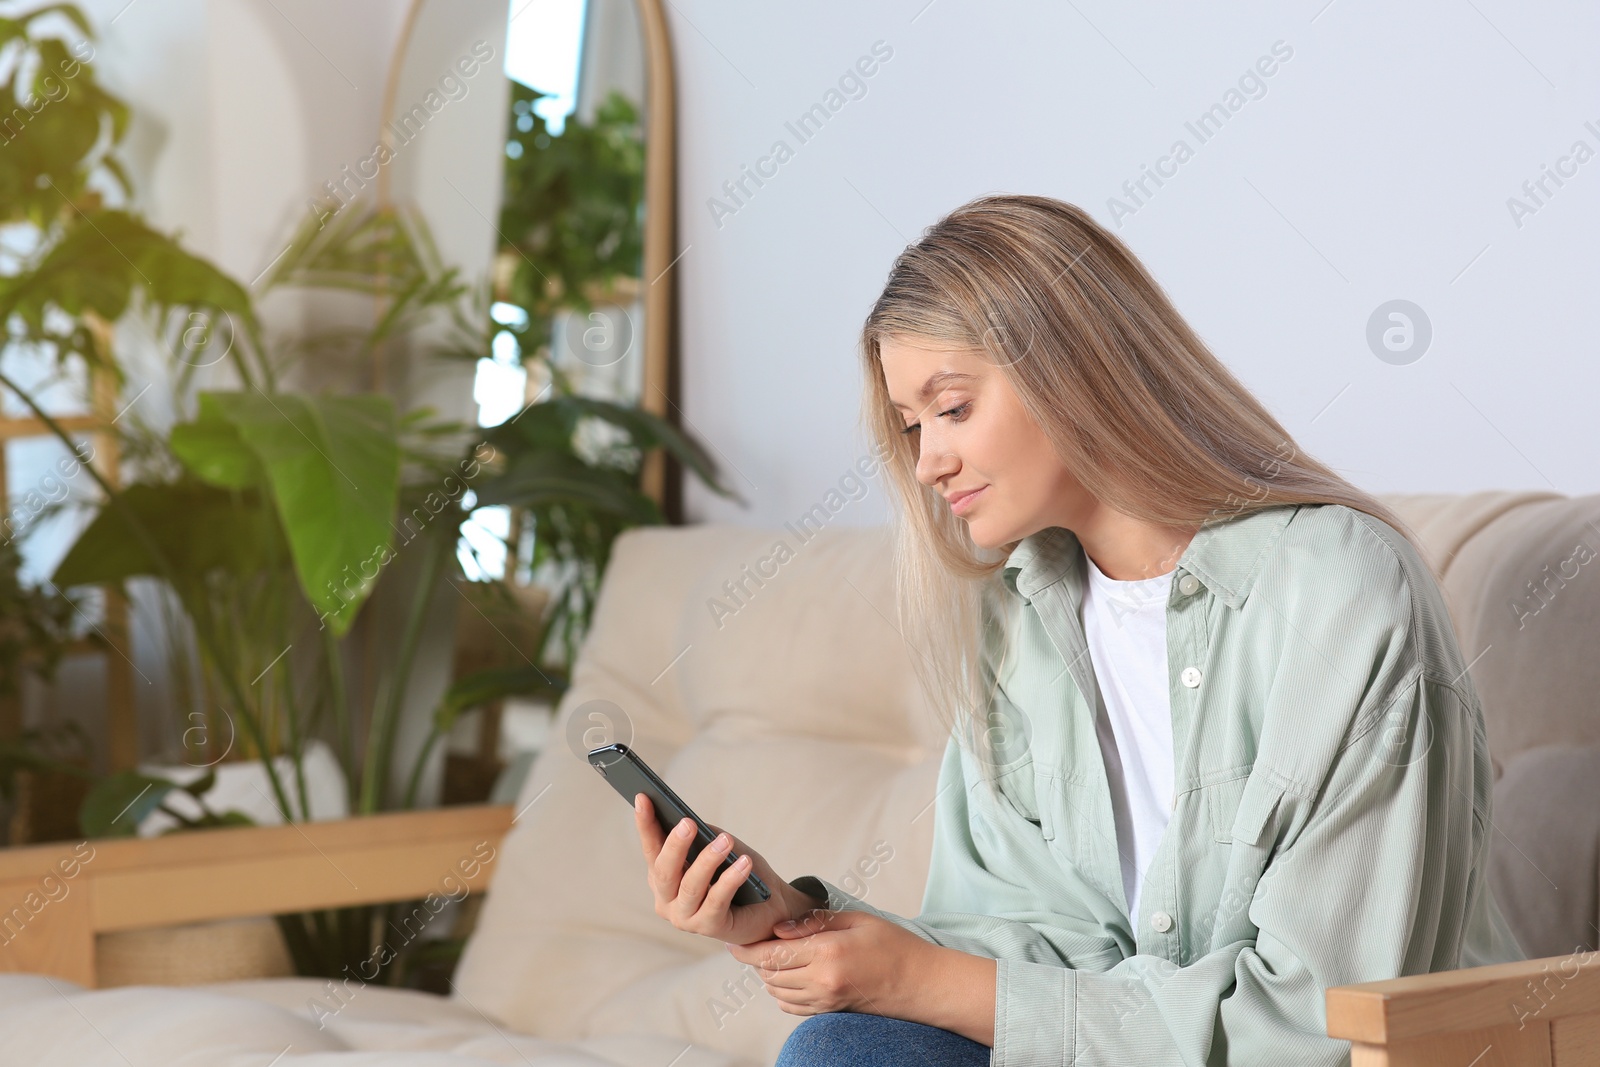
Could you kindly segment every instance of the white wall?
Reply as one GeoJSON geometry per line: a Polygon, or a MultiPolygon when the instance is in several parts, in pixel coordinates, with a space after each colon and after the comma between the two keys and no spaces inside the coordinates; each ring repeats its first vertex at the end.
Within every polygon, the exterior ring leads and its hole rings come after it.
{"type": "MultiPolygon", "coordinates": [[[[1581,142],[1600,150],[1600,69],[1592,60],[1600,9],[1574,3],[1377,4],[1351,0],[1213,5],[898,0],[871,4],[741,5],[718,0],[676,0],[666,8],[678,57],[682,139],[680,207],[685,413],[753,504],[747,512],[691,484],[686,497],[692,519],[781,524],[816,504],[867,446],[858,426],[857,332],[896,254],[946,211],[986,191],[1029,192],[1081,203],[1139,254],[1208,343],[1311,452],[1371,491],[1469,491],[1488,487],[1600,492],[1590,416],[1600,378],[1587,330],[1600,266],[1592,252],[1600,216],[1600,160],[1589,159],[1518,225],[1506,202],[1581,142]],[[1408,366],[1380,361],[1365,341],[1369,316],[1396,297],[1419,304],[1434,327],[1431,348],[1408,366]],[[807,144],[785,129],[878,40],[894,54],[807,144]],[[1279,40],[1292,54],[1205,144],[1184,127],[1226,94],[1279,40]],[[707,202],[782,139],[795,153],[720,226],[707,202]],[[1182,138],[1195,152],[1141,207],[1121,192],[1182,138]],[[1137,211],[1114,221],[1111,198],[1122,197],[1137,211]]],[[[886,505],[878,485],[834,519],[849,524],[884,521],[886,505]]]]}

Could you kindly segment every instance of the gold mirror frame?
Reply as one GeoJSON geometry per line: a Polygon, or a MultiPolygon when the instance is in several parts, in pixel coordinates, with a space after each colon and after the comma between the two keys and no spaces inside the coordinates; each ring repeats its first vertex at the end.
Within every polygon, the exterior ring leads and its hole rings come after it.
{"type": "MultiPolygon", "coordinates": [[[[644,324],[640,408],[667,420],[676,384],[674,357],[675,280],[669,269],[676,263],[675,190],[676,157],[675,116],[675,74],[668,30],[661,0],[635,0],[643,32],[648,96],[645,102],[645,212],[642,271],[644,324]]],[[[665,512],[668,522],[679,522],[681,476],[676,463],[668,464],[662,448],[648,454],[641,472],[641,487],[665,512]]],[[[404,63],[420,11],[429,0],[411,0],[389,68],[381,110],[379,141],[393,149],[390,123],[404,63]]],[[[380,168],[376,183],[376,201],[382,208],[391,205],[388,168],[380,168]]]]}

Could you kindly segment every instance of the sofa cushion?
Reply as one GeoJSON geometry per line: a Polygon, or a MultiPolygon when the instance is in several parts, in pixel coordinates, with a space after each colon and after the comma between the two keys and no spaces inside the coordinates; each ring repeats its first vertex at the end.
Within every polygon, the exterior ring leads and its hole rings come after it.
{"type": "Polygon", "coordinates": [[[344,986],[341,1001],[318,979],[287,979],[222,983],[184,988],[140,986],[97,990],[35,975],[0,975],[0,1067],[126,1067],[130,1064],[187,1067],[484,1067],[512,1063],[525,1067],[721,1067],[755,1067],[755,1063],[703,1048],[685,1048],[682,1042],[666,1035],[599,1037],[563,1043],[508,1031],[464,1001],[412,991],[370,986],[344,986]]]}
{"type": "Polygon", "coordinates": [[[1489,881],[1497,903],[1529,959],[1600,949],[1600,746],[1547,745],[1530,749],[1512,756],[1495,788],[1493,807],[1494,834],[1490,847],[1489,881]]]}
{"type": "Polygon", "coordinates": [[[1526,505],[1500,535],[1499,564],[1490,570],[1480,591],[1481,608],[1465,644],[1469,657],[1482,655],[1471,671],[1485,707],[1490,746],[1504,765],[1518,752],[1553,743],[1579,745],[1600,744],[1600,712],[1595,699],[1600,690],[1600,656],[1595,655],[1595,640],[1600,631],[1600,496],[1526,505]]]}

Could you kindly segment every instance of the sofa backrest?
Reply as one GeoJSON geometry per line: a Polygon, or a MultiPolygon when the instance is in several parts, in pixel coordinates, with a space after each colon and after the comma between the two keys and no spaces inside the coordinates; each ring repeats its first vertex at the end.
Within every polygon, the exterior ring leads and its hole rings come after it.
{"type": "MultiPolygon", "coordinates": [[[[743,838],[787,878],[808,872],[831,879],[889,911],[918,913],[931,847],[933,797],[944,736],[918,690],[897,626],[886,528],[824,528],[802,542],[796,531],[711,525],[631,530],[617,540],[593,622],[547,746],[525,784],[490,892],[456,978],[461,997],[514,1028],[554,1038],[627,1032],[668,1033],[759,1062],[770,1062],[799,1018],[781,1013],[753,973],[707,939],[678,932],[654,914],[630,811],[580,756],[588,748],[617,739],[633,745],[703,817],[743,838]]],[[[1577,563],[1600,550],[1600,497],[1569,498],[1540,493],[1384,496],[1419,534],[1441,584],[1481,695],[1496,760],[1550,739],[1600,741],[1591,695],[1600,687],[1600,659],[1590,647],[1600,627],[1600,561],[1577,563]],[[1530,580],[1549,592],[1527,600],[1530,580]]]]}
{"type": "Polygon", "coordinates": [[[1483,703],[1489,745],[1498,773],[1510,759],[1538,745],[1600,745],[1600,653],[1600,494],[1571,497],[1542,492],[1481,492],[1469,494],[1388,495],[1382,497],[1421,537],[1428,562],[1440,581],[1473,682],[1483,703]]]}

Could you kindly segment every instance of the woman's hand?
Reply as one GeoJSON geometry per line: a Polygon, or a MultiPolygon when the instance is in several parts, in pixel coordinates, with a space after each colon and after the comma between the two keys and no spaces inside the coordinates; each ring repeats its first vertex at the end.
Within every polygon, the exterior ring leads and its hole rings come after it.
{"type": "Polygon", "coordinates": [[[727,946],[738,961],[755,966],[766,988],[784,1012],[797,1015],[844,1011],[881,1015],[941,1027],[985,1045],[993,1045],[997,966],[995,961],[931,943],[892,922],[868,912],[816,910],[801,921],[775,926],[773,941],[727,946]]]}
{"type": "Polygon", "coordinates": [[[774,940],[728,947],[734,958],[756,967],[768,991],[786,1013],[801,1015],[846,1011],[904,1018],[903,1010],[918,989],[926,989],[930,951],[940,951],[939,947],[880,917],[864,911],[819,911],[794,925],[780,924],[773,930],[774,940]]]}
{"type": "Polygon", "coordinates": [[[703,849],[691,865],[686,862],[695,831],[693,820],[685,818],[671,834],[665,834],[657,822],[650,799],[643,793],[635,795],[635,817],[657,913],[679,929],[737,945],[770,939],[775,924],[803,916],[820,904],[779,877],[759,855],[715,825],[718,839],[703,849]],[[734,907],[731,899],[752,870],[773,893],[767,901],[734,907]],[[713,881],[718,866],[731,847],[740,859],[713,881]]]}

